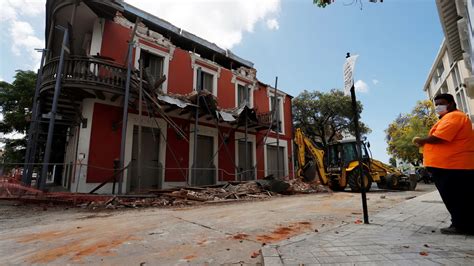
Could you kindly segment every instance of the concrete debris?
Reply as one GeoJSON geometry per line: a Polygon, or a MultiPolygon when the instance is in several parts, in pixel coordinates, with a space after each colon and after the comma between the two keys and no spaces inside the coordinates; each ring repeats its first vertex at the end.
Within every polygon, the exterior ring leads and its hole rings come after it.
{"type": "Polygon", "coordinates": [[[199,187],[183,187],[171,189],[157,190],[149,190],[147,194],[135,195],[103,195],[79,193],[59,192],[49,192],[43,193],[34,189],[23,186],[19,184],[13,184],[5,182],[0,183],[0,195],[2,199],[11,199],[20,200],[33,203],[46,203],[71,205],[94,210],[99,209],[108,209],[154,207],[175,207],[202,204],[230,202],[237,201],[249,201],[262,200],[283,194],[286,195],[302,193],[316,193],[327,192],[329,190],[318,184],[308,184],[299,179],[286,180],[276,179],[270,176],[264,179],[251,181],[239,182],[231,182],[224,184],[199,187]]]}
{"type": "Polygon", "coordinates": [[[309,183],[304,182],[302,179],[297,178],[287,181],[290,185],[289,190],[290,190],[294,193],[302,194],[303,193],[309,193],[307,194],[314,193],[320,193],[331,192],[331,191],[328,187],[321,185],[318,181],[314,181],[309,183]]]}

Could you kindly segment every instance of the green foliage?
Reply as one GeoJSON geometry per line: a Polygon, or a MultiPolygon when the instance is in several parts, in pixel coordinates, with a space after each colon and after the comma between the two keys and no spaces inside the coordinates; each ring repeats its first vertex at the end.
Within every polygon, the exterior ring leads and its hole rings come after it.
{"type": "Polygon", "coordinates": [[[391,157],[389,160],[390,165],[394,167],[397,167],[397,163],[395,158],[391,157]]]}
{"type": "MultiPolygon", "coordinates": [[[[0,121],[0,133],[7,134],[11,133],[26,134],[29,124],[36,80],[36,74],[32,71],[26,71],[18,70],[15,75],[15,79],[12,84],[5,82],[0,82],[0,111],[3,117],[3,121],[0,121]]],[[[22,162],[24,159],[24,155],[26,143],[26,137],[18,139],[10,138],[4,138],[4,152],[1,159],[5,163],[22,162]]]]}
{"type": "Polygon", "coordinates": [[[0,127],[0,132],[4,134],[14,132],[25,133],[28,127],[29,123],[28,119],[31,115],[31,111],[36,79],[36,74],[32,71],[26,71],[18,70],[15,76],[15,81],[11,84],[4,82],[0,82],[0,106],[3,117],[3,121],[0,127]]]}
{"type": "Polygon", "coordinates": [[[419,148],[412,143],[412,139],[417,136],[420,137],[425,137],[428,135],[429,131],[438,119],[434,111],[434,107],[432,102],[428,100],[418,101],[416,105],[413,109],[410,114],[400,114],[389,126],[385,131],[386,135],[386,139],[388,146],[387,150],[389,154],[404,161],[408,162],[416,166],[422,162],[422,154],[419,153],[419,148]]]}
{"type": "MultiPolygon", "coordinates": [[[[355,136],[351,99],[349,96],[345,96],[343,92],[339,90],[334,89],[329,92],[321,92],[317,91],[309,92],[305,90],[292,100],[293,110],[293,118],[295,127],[301,128],[303,132],[315,142],[319,142],[325,147],[331,142],[341,139],[343,133],[349,133],[355,136]]],[[[360,122],[360,131],[362,136],[371,131],[364,123],[360,122]]],[[[359,112],[359,119],[362,109],[362,105],[358,100],[357,104],[359,112]]]]}
{"type": "Polygon", "coordinates": [[[333,0],[313,0],[313,4],[318,5],[316,6],[321,7],[323,8],[332,3],[333,2],[335,1],[333,0]]]}

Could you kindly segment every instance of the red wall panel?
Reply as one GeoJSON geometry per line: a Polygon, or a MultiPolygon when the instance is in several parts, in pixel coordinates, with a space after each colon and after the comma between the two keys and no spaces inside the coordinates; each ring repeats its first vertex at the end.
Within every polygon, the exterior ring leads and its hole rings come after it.
{"type": "Polygon", "coordinates": [[[292,121],[291,102],[291,98],[287,96],[286,97],[286,98],[283,105],[284,111],[284,123],[285,129],[284,127],[285,136],[292,138],[293,134],[292,133],[293,128],[292,127],[292,121]]]}
{"type": "Polygon", "coordinates": [[[193,70],[191,64],[191,58],[188,52],[183,50],[179,48],[176,48],[173,55],[173,59],[169,62],[168,93],[181,94],[187,94],[193,92],[193,70]]]}
{"type": "MultiPolygon", "coordinates": [[[[166,147],[165,182],[182,182],[186,181],[186,175],[189,174],[189,144],[186,140],[181,138],[172,127],[168,127],[167,134],[167,139],[168,143],[166,147]]],[[[188,141],[190,137],[189,132],[189,125],[188,121],[181,119],[175,119],[174,117],[173,121],[174,121],[186,132],[188,141]]]]}
{"type": "Polygon", "coordinates": [[[102,44],[101,51],[101,55],[114,59],[117,64],[126,65],[126,57],[128,49],[128,41],[132,30],[108,20],[107,20],[104,27],[103,39],[102,44]]]}
{"type": "Polygon", "coordinates": [[[90,166],[87,171],[87,183],[99,183],[104,181],[113,174],[113,170],[106,170],[95,168],[92,166],[113,169],[113,163],[114,159],[119,159],[120,155],[121,135],[122,108],[98,103],[94,103],[94,108],[91,126],[91,132],[88,163],[90,166]]]}
{"type": "Polygon", "coordinates": [[[260,84],[258,85],[258,89],[254,91],[254,106],[257,110],[258,113],[262,113],[269,112],[269,99],[267,95],[267,87],[260,84]]]}
{"type": "Polygon", "coordinates": [[[261,179],[264,178],[265,174],[265,165],[266,163],[264,159],[264,151],[265,145],[264,141],[265,133],[264,131],[261,131],[257,133],[256,138],[256,144],[257,142],[256,148],[257,168],[257,179],[261,179]]]}
{"type": "Polygon", "coordinates": [[[235,89],[235,84],[231,82],[232,78],[233,75],[231,71],[223,68],[221,68],[219,80],[218,78],[218,89],[217,93],[218,103],[219,107],[226,109],[230,108],[234,108],[236,105],[235,93],[236,87],[235,89]]]}
{"type": "Polygon", "coordinates": [[[230,181],[236,179],[235,172],[235,160],[236,162],[235,153],[235,135],[231,129],[225,129],[221,128],[222,135],[226,134],[230,135],[226,144],[221,145],[222,143],[221,139],[218,135],[219,141],[218,139],[218,144],[220,148],[218,152],[219,152],[219,167],[220,169],[218,173],[218,181],[230,181]]]}

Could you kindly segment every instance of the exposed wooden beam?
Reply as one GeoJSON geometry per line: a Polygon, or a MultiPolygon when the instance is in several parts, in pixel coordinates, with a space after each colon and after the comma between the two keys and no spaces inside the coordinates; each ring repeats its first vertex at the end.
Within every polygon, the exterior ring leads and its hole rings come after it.
{"type": "Polygon", "coordinates": [[[98,99],[103,100],[107,99],[106,98],[103,92],[99,90],[95,90],[94,92],[98,99]]]}

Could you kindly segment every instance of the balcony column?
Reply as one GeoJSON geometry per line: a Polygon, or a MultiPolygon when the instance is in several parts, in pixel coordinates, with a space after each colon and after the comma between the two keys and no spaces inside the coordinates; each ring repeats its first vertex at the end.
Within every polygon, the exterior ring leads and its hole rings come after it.
{"type": "Polygon", "coordinates": [[[68,34],[68,30],[65,28],[60,26],[56,26],[56,28],[64,32],[59,64],[56,77],[55,89],[54,94],[51,112],[50,113],[50,120],[49,125],[46,145],[42,171],[40,182],[38,181],[39,189],[44,190],[46,185],[46,180],[48,173],[50,156],[52,143],[53,139],[53,135],[56,117],[58,100],[61,89],[62,70],[64,62],[64,54],[67,48],[68,34]]]}
{"type": "Polygon", "coordinates": [[[33,100],[32,112],[30,126],[28,133],[28,141],[26,150],[25,155],[25,160],[24,169],[22,177],[22,183],[28,186],[32,185],[31,184],[31,180],[34,160],[36,152],[36,142],[33,137],[33,134],[38,135],[39,123],[38,118],[39,110],[39,106],[38,102],[40,86],[42,81],[44,60],[45,59],[46,51],[45,49],[41,49],[42,55],[40,63],[40,67],[38,71],[36,83],[35,92],[33,100]]]}

